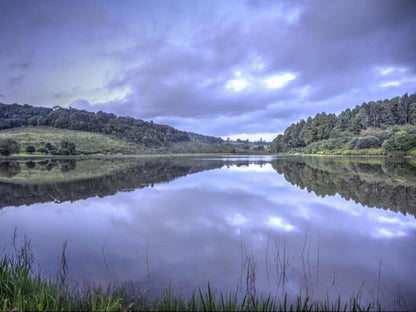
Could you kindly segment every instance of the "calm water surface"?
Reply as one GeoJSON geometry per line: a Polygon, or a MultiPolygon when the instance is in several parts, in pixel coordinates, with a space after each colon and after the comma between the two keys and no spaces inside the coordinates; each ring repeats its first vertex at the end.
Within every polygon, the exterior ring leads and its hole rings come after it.
{"type": "Polygon", "coordinates": [[[100,160],[15,162],[0,162],[0,251],[11,254],[13,233],[16,227],[19,243],[26,236],[31,239],[35,256],[43,273],[55,276],[59,256],[64,242],[68,241],[67,253],[72,282],[82,284],[85,280],[97,283],[131,283],[155,295],[171,284],[177,292],[187,295],[199,287],[205,289],[208,282],[218,291],[245,290],[247,271],[255,272],[256,293],[270,293],[280,297],[285,291],[290,295],[308,291],[316,299],[340,296],[347,299],[362,292],[363,302],[380,301],[385,308],[403,306],[416,309],[416,247],[416,163],[361,159],[245,157],[193,158],[174,157],[100,160]]]}

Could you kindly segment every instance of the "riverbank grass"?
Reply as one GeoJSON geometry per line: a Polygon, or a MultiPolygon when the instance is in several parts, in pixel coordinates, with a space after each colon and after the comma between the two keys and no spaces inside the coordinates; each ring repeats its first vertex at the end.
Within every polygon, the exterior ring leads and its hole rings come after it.
{"type": "Polygon", "coordinates": [[[215,292],[209,283],[206,290],[198,289],[190,298],[186,298],[176,293],[172,287],[166,288],[161,296],[151,299],[147,298],[145,293],[133,288],[109,285],[107,287],[88,285],[82,289],[75,287],[71,287],[67,281],[68,267],[65,255],[66,243],[63,248],[56,277],[43,277],[39,269],[35,272],[33,265],[34,259],[30,241],[25,240],[22,248],[16,249],[13,256],[3,255],[0,260],[0,311],[7,311],[162,311],[382,311],[381,306],[377,304],[361,305],[360,294],[343,303],[339,297],[331,302],[329,298],[323,302],[315,301],[308,295],[299,294],[293,303],[289,302],[287,294],[281,299],[268,295],[258,295],[249,288],[245,292],[237,291],[226,293],[215,292]]]}

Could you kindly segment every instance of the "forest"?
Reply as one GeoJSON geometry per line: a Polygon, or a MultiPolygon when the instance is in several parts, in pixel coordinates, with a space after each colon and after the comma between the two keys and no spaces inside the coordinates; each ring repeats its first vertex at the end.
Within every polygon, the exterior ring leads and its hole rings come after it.
{"type": "Polygon", "coordinates": [[[294,123],[272,141],[271,152],[278,153],[336,154],[360,154],[360,150],[366,150],[366,154],[372,153],[378,155],[388,154],[393,155],[403,155],[410,154],[415,156],[416,136],[416,93],[410,95],[406,94],[402,96],[393,98],[365,103],[352,109],[347,109],[338,114],[319,113],[313,117],[294,123]]]}

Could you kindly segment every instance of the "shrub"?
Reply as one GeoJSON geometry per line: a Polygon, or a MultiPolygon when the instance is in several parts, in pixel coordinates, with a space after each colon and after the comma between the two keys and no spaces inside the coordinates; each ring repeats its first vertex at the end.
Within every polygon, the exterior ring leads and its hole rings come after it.
{"type": "Polygon", "coordinates": [[[60,154],[65,155],[72,155],[76,154],[76,147],[75,143],[71,142],[67,140],[62,140],[61,143],[61,147],[60,154]]]}
{"type": "Polygon", "coordinates": [[[0,139],[0,155],[4,156],[8,156],[12,154],[19,153],[20,149],[20,146],[18,142],[14,140],[10,139],[0,139]]]}
{"type": "Polygon", "coordinates": [[[416,138],[408,133],[404,131],[397,131],[387,140],[383,143],[383,147],[385,148],[386,153],[390,154],[399,152],[403,153],[415,147],[416,143],[416,138]]]}
{"type": "Polygon", "coordinates": [[[381,142],[379,138],[375,136],[367,136],[363,137],[360,137],[352,139],[348,144],[348,148],[351,149],[358,149],[375,148],[379,147],[381,142]]]}

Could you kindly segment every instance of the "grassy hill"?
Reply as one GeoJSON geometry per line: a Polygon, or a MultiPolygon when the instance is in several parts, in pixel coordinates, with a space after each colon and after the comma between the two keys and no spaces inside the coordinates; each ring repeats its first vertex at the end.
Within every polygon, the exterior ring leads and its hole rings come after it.
{"type": "MultiPolygon", "coordinates": [[[[24,152],[28,145],[33,145],[38,150],[44,147],[48,142],[57,147],[59,147],[62,140],[67,140],[75,143],[77,152],[83,154],[125,154],[148,153],[155,152],[155,148],[145,148],[144,145],[120,140],[114,139],[109,136],[97,133],[81,131],[62,129],[50,127],[24,127],[20,128],[14,128],[0,131],[0,139],[12,139],[18,142],[20,146],[21,153],[24,152]]],[[[35,155],[40,153],[34,153],[35,155]]]]}
{"type": "Polygon", "coordinates": [[[0,103],[0,130],[30,126],[41,126],[98,133],[108,135],[114,138],[138,144],[142,144],[148,147],[168,147],[173,143],[195,141],[206,143],[223,143],[222,139],[179,130],[169,126],[141,120],[130,117],[119,117],[113,114],[102,112],[95,113],[71,108],[53,107],[55,108],[37,107],[28,105],[10,104],[4,104],[0,103]]]}
{"type": "Polygon", "coordinates": [[[66,140],[75,144],[76,148],[76,154],[90,155],[91,154],[122,154],[126,155],[139,154],[171,153],[175,154],[188,153],[235,153],[248,154],[265,153],[268,143],[263,143],[265,147],[261,146],[257,143],[241,142],[226,142],[220,143],[208,142],[201,140],[195,140],[184,142],[175,142],[171,143],[167,146],[148,146],[142,143],[136,143],[112,137],[113,136],[97,133],[40,126],[42,127],[27,126],[27,127],[14,128],[0,131],[0,140],[9,139],[16,141],[20,146],[20,155],[30,155],[25,152],[27,146],[31,145],[36,148],[36,152],[31,155],[44,155],[46,154],[38,151],[45,148],[46,143],[51,143],[58,151],[61,145],[61,141],[66,140]]]}
{"type": "Polygon", "coordinates": [[[25,153],[27,146],[34,146],[37,152],[33,155],[50,153],[63,155],[76,154],[143,154],[166,153],[264,153],[268,151],[269,144],[265,142],[224,141],[223,139],[179,130],[172,127],[129,117],[118,117],[113,114],[101,112],[96,113],[78,109],[57,107],[51,108],[14,104],[0,104],[0,155],[16,154],[20,147],[20,155],[25,153]],[[62,145],[61,141],[67,141],[66,145],[62,145]],[[76,152],[72,149],[75,143],[76,152]]]}

